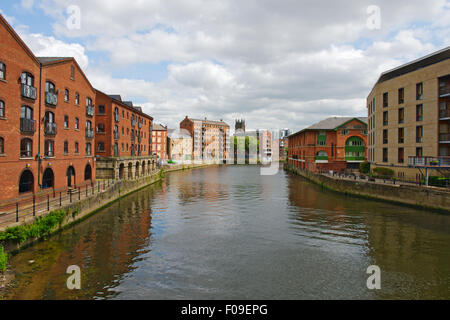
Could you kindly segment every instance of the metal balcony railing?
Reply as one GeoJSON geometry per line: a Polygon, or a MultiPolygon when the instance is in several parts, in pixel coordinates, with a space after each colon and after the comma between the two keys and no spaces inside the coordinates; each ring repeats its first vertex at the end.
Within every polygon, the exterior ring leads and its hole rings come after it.
{"type": "Polygon", "coordinates": [[[440,87],[439,93],[440,97],[446,96],[450,96],[450,85],[447,85],[443,87],[440,87]]]}
{"type": "Polygon", "coordinates": [[[91,117],[94,116],[94,107],[92,106],[86,106],[86,115],[91,117]]]}
{"type": "Polygon", "coordinates": [[[35,87],[24,84],[21,84],[21,96],[27,98],[35,100],[37,97],[37,90],[35,87]]]}
{"type": "Polygon", "coordinates": [[[47,105],[56,106],[57,106],[58,100],[58,98],[56,94],[52,92],[46,92],[45,95],[45,102],[47,105]]]}
{"type": "Polygon", "coordinates": [[[439,141],[442,142],[449,142],[450,144],[450,133],[440,133],[439,136],[439,141]]]}
{"type": "Polygon", "coordinates": [[[56,135],[57,133],[57,124],[52,122],[46,122],[44,125],[44,134],[47,135],[56,135]]]}
{"type": "Polygon", "coordinates": [[[114,114],[115,122],[120,122],[120,115],[117,113],[114,114]]]}
{"type": "Polygon", "coordinates": [[[450,118],[450,109],[446,109],[444,110],[440,110],[439,115],[440,119],[445,119],[450,118]]]}
{"type": "Polygon", "coordinates": [[[119,132],[118,131],[114,131],[114,138],[115,140],[119,140],[120,136],[119,132]]]}
{"type": "Polygon", "coordinates": [[[446,156],[438,157],[429,157],[423,156],[421,157],[417,156],[413,156],[408,158],[408,164],[409,166],[418,167],[450,167],[450,157],[444,157],[446,156]]]}
{"type": "Polygon", "coordinates": [[[24,118],[20,118],[20,128],[21,132],[26,133],[34,133],[36,130],[36,121],[34,120],[24,118]]]}
{"type": "Polygon", "coordinates": [[[91,139],[94,137],[94,131],[91,129],[86,128],[85,133],[86,138],[91,139]]]}

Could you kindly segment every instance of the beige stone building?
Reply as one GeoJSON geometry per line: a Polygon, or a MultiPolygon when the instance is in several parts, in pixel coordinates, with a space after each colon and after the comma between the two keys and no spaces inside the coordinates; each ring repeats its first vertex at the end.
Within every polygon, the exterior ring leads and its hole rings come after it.
{"type": "Polygon", "coordinates": [[[192,158],[192,148],[193,144],[192,137],[187,130],[183,129],[168,129],[168,141],[167,145],[168,151],[168,157],[172,160],[178,162],[186,163],[191,162],[192,158]]]}
{"type": "Polygon", "coordinates": [[[437,175],[446,174],[450,164],[450,136],[450,46],[444,49],[381,74],[377,82],[367,98],[368,120],[368,159],[373,167],[388,167],[394,170],[397,178],[417,181],[423,179],[427,166],[430,175],[437,175]]]}
{"type": "Polygon", "coordinates": [[[180,129],[186,129],[193,138],[193,160],[196,161],[221,163],[225,163],[229,157],[230,145],[230,137],[229,135],[230,129],[229,125],[222,120],[218,121],[203,119],[192,119],[187,116],[180,124],[180,129]]]}

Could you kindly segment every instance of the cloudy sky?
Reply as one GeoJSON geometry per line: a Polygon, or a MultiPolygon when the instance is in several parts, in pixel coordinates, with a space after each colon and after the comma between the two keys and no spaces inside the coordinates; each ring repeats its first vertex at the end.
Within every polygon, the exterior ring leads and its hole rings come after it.
{"type": "Polygon", "coordinates": [[[176,0],[1,0],[0,10],[37,56],[74,56],[85,71],[94,87],[111,94],[118,94],[140,106],[158,122],[177,128],[184,116],[223,119],[234,127],[234,118],[245,118],[249,128],[290,128],[297,131],[327,116],[366,116],[365,99],[381,72],[450,45],[450,1],[442,0],[344,0],[339,1],[301,0],[176,0]],[[379,21],[373,6],[379,7],[379,21]]]}

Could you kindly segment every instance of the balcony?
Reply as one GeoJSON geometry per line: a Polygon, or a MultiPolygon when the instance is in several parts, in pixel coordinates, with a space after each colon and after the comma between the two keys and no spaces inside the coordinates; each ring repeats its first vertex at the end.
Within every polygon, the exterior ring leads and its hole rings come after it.
{"type": "Polygon", "coordinates": [[[408,165],[414,167],[443,167],[450,168],[450,157],[420,157],[416,156],[414,157],[409,157],[408,160],[408,165]]]}
{"type": "Polygon", "coordinates": [[[44,134],[47,135],[56,135],[57,133],[57,127],[56,123],[50,122],[46,122],[44,125],[44,134]]]}
{"type": "Polygon", "coordinates": [[[86,106],[86,115],[92,117],[94,116],[94,107],[92,106],[86,106]]]}
{"type": "Polygon", "coordinates": [[[450,143],[450,133],[440,133],[439,136],[439,142],[442,143],[450,143]]]}
{"type": "Polygon", "coordinates": [[[119,132],[118,131],[114,131],[114,138],[115,140],[119,140],[120,136],[119,132]]]}
{"type": "Polygon", "coordinates": [[[442,86],[440,86],[439,91],[439,96],[442,97],[449,97],[450,95],[450,83],[447,83],[442,86]]]}
{"type": "Polygon", "coordinates": [[[34,120],[22,118],[20,118],[20,131],[23,133],[34,133],[36,130],[36,121],[34,120]]]}
{"type": "Polygon", "coordinates": [[[36,100],[37,96],[37,90],[35,87],[24,84],[21,84],[21,96],[29,99],[36,100]]]}
{"type": "Polygon", "coordinates": [[[439,115],[440,120],[449,120],[450,118],[450,109],[443,109],[445,110],[440,110],[439,115]]]}
{"type": "Polygon", "coordinates": [[[92,139],[94,136],[94,131],[92,129],[86,128],[85,133],[86,138],[88,139],[92,139]]]}
{"type": "Polygon", "coordinates": [[[45,95],[45,102],[47,105],[56,106],[57,106],[58,100],[58,98],[56,94],[52,92],[46,92],[45,95]]]}

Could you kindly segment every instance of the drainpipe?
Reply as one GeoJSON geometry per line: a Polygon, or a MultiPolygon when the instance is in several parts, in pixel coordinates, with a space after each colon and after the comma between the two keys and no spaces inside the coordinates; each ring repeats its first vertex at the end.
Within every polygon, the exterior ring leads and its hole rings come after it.
{"type": "Polygon", "coordinates": [[[38,161],[38,174],[37,178],[39,187],[42,188],[40,178],[40,172],[41,162],[42,162],[40,153],[41,139],[41,101],[42,81],[42,65],[40,62],[40,67],[39,86],[39,109],[38,128],[38,155],[37,153],[38,161]]]}

